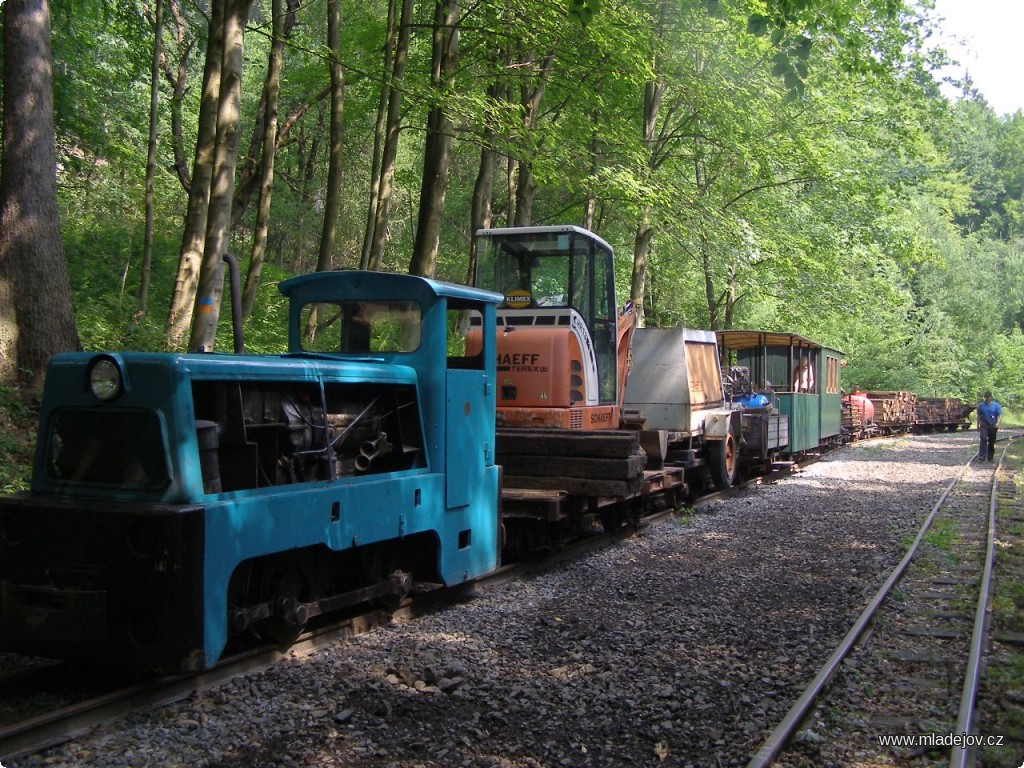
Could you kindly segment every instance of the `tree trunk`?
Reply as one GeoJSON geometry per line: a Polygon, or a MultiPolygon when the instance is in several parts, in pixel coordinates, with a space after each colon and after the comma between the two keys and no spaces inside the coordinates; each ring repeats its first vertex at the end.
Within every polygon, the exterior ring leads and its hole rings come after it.
{"type": "MultiPolygon", "coordinates": [[[[649,253],[655,232],[650,220],[651,207],[645,203],[637,226],[631,282],[631,296],[637,316],[637,327],[645,327],[646,311],[645,298],[649,253]]],[[[659,161],[656,133],[658,117],[665,85],[657,80],[647,82],[645,89],[643,121],[643,140],[648,152],[647,159],[647,173],[649,179],[659,161]]]]}
{"type": "MultiPolygon", "coordinates": [[[[264,149],[264,143],[266,134],[265,127],[268,109],[266,87],[262,91],[253,126],[248,149],[243,160],[238,163],[238,171],[234,191],[230,230],[234,231],[239,228],[253,195],[261,190],[264,149]]],[[[282,40],[288,40],[296,22],[295,14],[298,8],[299,0],[288,0],[286,12],[283,8],[284,17],[275,16],[272,20],[272,28],[280,23],[281,36],[282,40]]],[[[275,150],[280,147],[281,137],[275,134],[273,138],[276,144],[275,150]]],[[[275,44],[272,39],[271,48],[275,44]]]]}
{"type": "MultiPolygon", "coordinates": [[[[340,39],[341,19],[341,0],[328,0],[327,43],[331,58],[329,64],[331,87],[331,112],[330,116],[328,174],[323,218],[316,271],[320,272],[331,270],[337,237],[338,218],[340,214],[343,165],[343,143],[344,71],[341,61],[340,39]]],[[[319,308],[313,308],[308,317],[305,332],[309,340],[315,337],[319,320],[319,308]]]]}
{"type": "Polygon", "coordinates": [[[712,326],[712,330],[729,329],[733,327],[735,316],[736,308],[739,298],[737,295],[737,285],[735,269],[730,267],[729,272],[724,300],[725,309],[722,324],[717,327],[712,326]]]}
{"type": "Polygon", "coordinates": [[[380,269],[384,252],[391,205],[394,192],[394,179],[401,127],[401,107],[402,85],[409,51],[413,6],[412,0],[403,0],[388,92],[388,104],[384,134],[384,141],[380,165],[379,181],[375,201],[371,207],[373,216],[372,234],[365,267],[374,270],[380,269]]]}
{"type": "Polygon", "coordinates": [[[481,150],[480,163],[472,197],[471,206],[470,255],[467,271],[466,284],[473,284],[478,258],[476,232],[481,229],[490,228],[492,220],[492,203],[494,176],[497,159],[497,155],[492,136],[481,150]]]}
{"type": "Polygon", "coordinates": [[[397,19],[396,0],[389,0],[388,5],[385,42],[383,51],[382,82],[379,90],[374,128],[369,185],[368,207],[359,264],[361,269],[366,270],[370,262],[371,244],[374,238],[376,216],[381,180],[381,157],[384,140],[386,118],[389,100],[388,78],[392,70],[394,50],[397,33],[397,19]]]}
{"type": "Polygon", "coordinates": [[[192,329],[189,345],[189,351],[212,351],[218,323],[223,289],[223,257],[227,250],[229,236],[240,125],[240,93],[243,56],[244,30],[250,0],[224,0],[223,57],[217,118],[216,145],[204,247],[195,300],[192,329]]]}
{"type": "Polygon", "coordinates": [[[284,40],[284,25],[283,0],[272,0],[272,40],[264,89],[265,114],[263,124],[262,155],[259,196],[252,251],[242,299],[242,315],[247,319],[252,314],[266,252],[273,184],[278,116],[278,104],[284,40]]]}
{"type": "Polygon", "coordinates": [[[649,254],[654,231],[649,222],[649,206],[644,206],[640,221],[637,227],[634,249],[633,265],[631,279],[631,297],[636,315],[636,327],[641,328],[645,327],[646,313],[645,304],[647,275],[649,254]]]}
{"type": "Polygon", "coordinates": [[[3,77],[3,144],[0,171],[0,374],[5,381],[35,387],[41,386],[48,360],[54,353],[81,349],[74,321],[71,290],[60,232],[56,192],[49,0],[7,0],[3,9],[4,58],[3,77]]]}
{"type": "Polygon", "coordinates": [[[516,200],[514,226],[521,227],[530,226],[532,222],[532,208],[535,196],[535,188],[532,171],[532,163],[526,159],[520,159],[518,166],[518,177],[516,187],[516,200]]]}
{"type": "MultiPolygon", "coordinates": [[[[592,135],[591,146],[591,168],[590,172],[591,186],[588,191],[584,207],[583,227],[591,231],[596,231],[596,219],[597,197],[594,191],[598,182],[597,177],[600,170],[603,147],[601,140],[596,130],[592,135]]],[[[599,113],[594,113],[594,126],[602,124],[599,113]]]]}
{"type": "MultiPolygon", "coordinates": [[[[642,207],[636,231],[630,293],[637,319],[637,327],[644,327],[647,312],[646,293],[650,254],[655,233],[654,226],[651,221],[651,205],[645,202],[642,207]]],[[[660,162],[661,143],[656,135],[661,104],[666,86],[662,78],[662,65],[660,56],[656,53],[652,62],[653,78],[645,84],[643,107],[642,140],[647,151],[645,181],[650,181],[660,162]]],[[[654,31],[656,47],[664,42],[669,8],[668,0],[659,0],[657,7],[657,18],[654,31]]]]}
{"type": "Polygon", "coordinates": [[[298,191],[299,210],[297,232],[298,242],[292,250],[292,260],[289,266],[295,272],[305,272],[311,269],[306,263],[307,229],[306,225],[308,213],[312,205],[314,182],[320,139],[322,132],[322,119],[319,119],[313,136],[308,141],[308,150],[305,129],[300,125],[298,138],[296,142],[296,170],[300,183],[298,191]]]}
{"type": "Polygon", "coordinates": [[[181,14],[180,0],[172,0],[169,7],[173,18],[178,59],[174,68],[166,56],[161,58],[164,76],[171,88],[170,108],[171,116],[171,138],[174,163],[171,169],[178,178],[186,193],[190,193],[191,183],[188,165],[185,158],[182,118],[182,106],[184,101],[188,76],[188,61],[195,41],[186,37],[188,26],[181,14]]]}
{"type": "Polygon", "coordinates": [[[340,39],[341,17],[341,0],[328,0],[328,47],[331,53],[331,59],[329,64],[331,87],[331,110],[329,131],[330,141],[324,216],[316,271],[327,271],[331,269],[337,236],[338,219],[341,207],[341,194],[343,167],[344,95],[344,70],[341,62],[340,39]]]}
{"type": "Polygon", "coordinates": [[[155,5],[153,58],[151,68],[151,84],[148,146],[145,185],[145,225],[141,274],[138,295],[140,315],[145,315],[147,308],[152,256],[152,247],[154,224],[154,216],[153,203],[157,148],[160,66],[162,51],[163,17],[163,0],[156,0],[155,5]]]}
{"type": "Polygon", "coordinates": [[[505,219],[508,227],[513,226],[516,220],[516,201],[518,198],[517,190],[518,168],[518,163],[515,158],[510,155],[506,157],[506,174],[507,196],[508,201],[505,219]]]}
{"type": "Polygon", "coordinates": [[[443,105],[445,91],[452,87],[458,60],[458,28],[456,24],[460,10],[458,0],[435,0],[433,32],[431,85],[433,90],[434,104],[429,113],[417,229],[413,253],[409,268],[409,274],[432,278],[435,272],[447,187],[452,137],[452,126],[443,105]]]}
{"type": "Polygon", "coordinates": [[[167,321],[166,345],[170,349],[179,349],[192,322],[193,309],[204,250],[217,136],[217,114],[220,95],[224,49],[224,17],[226,0],[216,0],[212,6],[199,116],[196,146],[178,268],[167,321]]]}
{"type": "MultiPolygon", "coordinates": [[[[554,60],[554,55],[548,54],[542,58],[536,76],[522,85],[520,106],[523,115],[524,131],[528,136],[536,128],[541,103],[554,60]]],[[[521,157],[518,164],[518,177],[516,185],[516,198],[514,226],[529,226],[532,222],[532,209],[536,191],[532,169],[532,160],[528,157],[521,157]]],[[[520,62],[521,65],[533,67],[534,57],[532,53],[520,62]]]]}
{"type": "Polygon", "coordinates": [[[700,254],[705,287],[705,295],[709,311],[709,330],[716,330],[721,328],[720,321],[721,307],[715,295],[714,282],[714,275],[711,254],[706,234],[703,230],[706,223],[702,222],[702,230],[698,235],[698,246],[700,254]]]}
{"type": "MultiPolygon", "coordinates": [[[[492,204],[495,168],[497,161],[497,155],[495,143],[495,131],[488,122],[483,131],[480,161],[471,202],[470,256],[468,265],[466,283],[473,284],[478,260],[476,232],[480,229],[490,228],[492,221],[492,204]]],[[[487,97],[489,102],[498,102],[505,88],[497,82],[488,87],[487,97]]]]}

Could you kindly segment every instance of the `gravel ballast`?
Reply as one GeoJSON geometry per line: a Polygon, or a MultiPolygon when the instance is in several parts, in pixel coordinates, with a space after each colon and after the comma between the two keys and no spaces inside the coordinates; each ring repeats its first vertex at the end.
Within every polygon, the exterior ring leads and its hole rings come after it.
{"type": "Polygon", "coordinates": [[[622,543],[528,578],[481,589],[472,600],[411,621],[396,623],[173,705],[127,718],[53,750],[13,762],[17,765],[132,766],[289,766],[546,768],[550,766],[690,766],[745,765],[905,552],[904,545],[974,449],[976,433],[893,438],[845,448],[777,483],[756,488],[673,521],[647,527],[622,543]]]}

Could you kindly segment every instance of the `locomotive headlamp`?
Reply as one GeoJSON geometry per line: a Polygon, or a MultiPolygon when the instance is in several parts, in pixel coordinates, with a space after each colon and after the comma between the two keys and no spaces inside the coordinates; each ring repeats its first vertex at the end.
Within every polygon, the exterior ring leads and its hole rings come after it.
{"type": "Polygon", "coordinates": [[[95,361],[89,371],[89,386],[93,395],[103,401],[111,401],[120,396],[123,390],[123,380],[121,370],[114,360],[102,356],[95,361]]]}

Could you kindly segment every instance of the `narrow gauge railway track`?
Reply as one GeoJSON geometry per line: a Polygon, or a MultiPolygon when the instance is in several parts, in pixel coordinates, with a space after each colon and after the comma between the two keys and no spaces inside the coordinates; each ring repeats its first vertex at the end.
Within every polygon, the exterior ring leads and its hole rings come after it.
{"type": "Polygon", "coordinates": [[[1002,458],[993,466],[971,459],[944,490],[906,553],[824,665],[751,760],[746,768],[765,768],[770,765],[800,766],[849,763],[881,754],[922,765],[948,765],[952,768],[974,765],[976,746],[987,736],[977,731],[975,712],[988,620],[988,602],[993,568],[996,514],[1002,458]],[[903,742],[882,746],[879,739],[892,736],[903,742]]]}
{"type": "MultiPolygon", "coordinates": [[[[0,672],[0,701],[5,702],[0,712],[0,760],[9,761],[66,742],[98,726],[137,711],[168,705],[237,677],[267,669],[287,657],[303,656],[339,640],[372,630],[394,620],[407,620],[467,598],[474,590],[521,577],[582,556],[597,549],[611,545],[633,534],[638,526],[656,525],[677,512],[671,505],[665,504],[648,509],[636,525],[624,525],[611,533],[595,532],[559,549],[526,561],[507,565],[473,583],[453,588],[419,589],[395,611],[376,609],[327,624],[303,635],[292,646],[255,649],[226,658],[216,669],[195,675],[149,679],[107,672],[105,676],[70,664],[44,661],[9,675],[0,672]]],[[[687,505],[691,510],[788,475],[821,457],[809,456],[800,463],[787,463],[772,473],[739,483],[732,489],[704,494],[687,505]]]]}
{"type": "MultiPolygon", "coordinates": [[[[451,588],[432,588],[422,584],[395,610],[374,609],[324,625],[303,635],[290,647],[257,648],[225,658],[215,669],[194,675],[157,678],[134,677],[109,671],[105,675],[67,663],[38,660],[8,674],[0,672],[0,761],[10,761],[73,739],[95,727],[140,710],[167,705],[240,676],[266,669],[286,658],[307,655],[347,637],[363,633],[396,620],[405,620],[439,609],[471,596],[474,590],[522,576],[610,545],[632,534],[637,528],[628,524],[610,533],[599,533],[579,539],[559,550],[526,561],[505,566],[472,583],[451,588]]],[[[652,525],[672,515],[675,510],[667,507],[650,511],[640,521],[639,525],[652,525]]],[[[706,503],[722,496],[717,493],[700,498],[695,504],[706,503]]]]}
{"type": "MultiPolygon", "coordinates": [[[[72,691],[43,704],[37,703],[31,716],[0,725],[0,761],[9,761],[70,740],[101,724],[112,721],[136,711],[167,705],[240,676],[266,669],[287,657],[309,654],[324,646],[383,625],[394,619],[411,614],[413,602],[409,601],[393,612],[376,609],[336,622],[306,633],[293,645],[287,648],[258,648],[227,657],[214,669],[193,675],[144,679],[123,677],[108,681],[86,680],[89,675],[64,664],[58,666],[68,675],[81,679],[72,691]]],[[[17,689],[23,697],[38,692],[38,685],[46,685],[54,667],[29,671],[15,679],[0,679],[0,694],[9,710],[13,705],[7,697],[17,689]]]]}

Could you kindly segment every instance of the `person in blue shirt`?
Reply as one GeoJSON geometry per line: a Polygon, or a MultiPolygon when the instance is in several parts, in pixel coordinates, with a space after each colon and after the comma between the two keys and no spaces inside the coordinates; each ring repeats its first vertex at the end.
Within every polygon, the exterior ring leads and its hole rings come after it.
{"type": "Polygon", "coordinates": [[[1002,410],[998,402],[993,401],[991,391],[985,391],[983,400],[977,407],[978,426],[980,443],[977,458],[981,461],[993,462],[994,458],[994,446],[999,425],[1002,415],[1002,410]]]}

